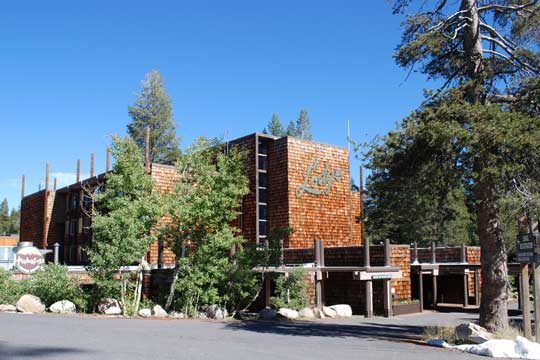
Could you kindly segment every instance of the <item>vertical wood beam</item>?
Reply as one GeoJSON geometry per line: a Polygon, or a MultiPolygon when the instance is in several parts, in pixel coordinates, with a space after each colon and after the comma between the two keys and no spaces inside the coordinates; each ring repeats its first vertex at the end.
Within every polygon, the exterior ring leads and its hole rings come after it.
{"type": "Polygon", "coordinates": [[[431,263],[435,264],[437,262],[436,259],[436,246],[435,242],[431,242],[431,263]]]}
{"type": "Polygon", "coordinates": [[[360,234],[360,244],[362,244],[365,242],[364,215],[364,209],[363,178],[363,170],[362,166],[360,166],[359,173],[360,179],[359,177],[360,204],[360,227],[361,225],[360,234]]]}
{"type": "Polygon", "coordinates": [[[147,173],[149,174],[150,172],[150,127],[148,127],[146,128],[145,147],[145,168],[147,173]]]}
{"type": "Polygon", "coordinates": [[[531,340],[532,338],[531,322],[530,309],[530,303],[529,274],[529,268],[528,264],[521,264],[521,277],[520,275],[522,293],[520,294],[522,299],[522,304],[523,326],[524,336],[531,340]]]}
{"type": "Polygon", "coordinates": [[[373,309],[373,291],[372,280],[367,280],[366,282],[365,280],[366,289],[365,293],[366,297],[366,318],[370,318],[374,316],[373,309]]]}
{"type": "Polygon", "coordinates": [[[21,181],[21,203],[22,201],[22,200],[25,196],[25,176],[23,173],[21,181]]]}
{"type": "Polygon", "coordinates": [[[420,309],[421,313],[424,309],[424,299],[423,280],[423,276],[422,271],[420,268],[419,275],[419,295],[420,309]]]}
{"type": "Polygon", "coordinates": [[[533,266],[534,266],[533,270],[534,292],[534,296],[535,318],[535,338],[536,342],[540,342],[540,325],[539,327],[540,321],[540,264],[535,262],[533,266]]]}
{"type": "Polygon", "coordinates": [[[76,179],[77,184],[79,181],[80,183],[80,159],[78,159],[77,162],[76,179]]]}
{"type": "MultiPolygon", "coordinates": [[[[391,280],[383,280],[384,297],[384,301],[385,317],[393,317],[392,304],[391,280]]],[[[391,262],[391,248],[389,239],[385,239],[384,246],[384,262],[385,266],[390,266],[391,262]]]]}
{"type": "Polygon", "coordinates": [[[110,168],[110,159],[111,151],[110,147],[107,147],[106,154],[106,172],[109,172],[110,168]]]}
{"type": "Polygon", "coordinates": [[[57,179],[58,178],[54,177],[53,186],[53,191],[56,191],[57,189],[57,179]]]}
{"type": "Polygon", "coordinates": [[[463,296],[464,294],[464,303],[463,301],[464,308],[468,307],[469,303],[468,302],[468,274],[469,276],[468,272],[465,272],[463,276],[463,281],[464,291],[463,296]]]}
{"type": "Polygon", "coordinates": [[[433,309],[436,310],[437,306],[437,298],[438,294],[437,289],[437,275],[433,275],[432,277],[433,285],[433,309]]]}
{"type": "Polygon", "coordinates": [[[42,249],[46,249],[47,247],[47,233],[48,225],[47,227],[48,219],[48,210],[49,176],[49,163],[47,162],[46,161],[45,180],[44,200],[43,209],[43,215],[42,222],[43,220],[42,233],[42,237],[41,241],[42,249]]]}
{"type": "Polygon", "coordinates": [[[476,306],[480,306],[480,295],[479,276],[479,270],[477,269],[475,269],[474,276],[474,280],[475,304],[476,306]]]}
{"type": "Polygon", "coordinates": [[[94,163],[95,157],[93,151],[91,154],[90,171],[90,177],[94,177],[94,163]]]}
{"type": "Polygon", "coordinates": [[[265,278],[265,307],[270,307],[271,305],[271,282],[269,278],[265,278]]]}

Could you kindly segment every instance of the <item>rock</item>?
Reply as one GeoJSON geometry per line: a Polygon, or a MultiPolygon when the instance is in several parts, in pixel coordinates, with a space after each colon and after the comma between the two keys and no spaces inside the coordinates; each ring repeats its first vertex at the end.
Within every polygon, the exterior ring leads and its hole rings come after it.
{"type": "Polygon", "coordinates": [[[186,317],[183,313],[176,311],[173,311],[169,312],[169,317],[177,319],[184,319],[186,317]]]}
{"type": "Polygon", "coordinates": [[[308,307],[304,308],[299,311],[298,312],[298,316],[302,318],[310,319],[314,319],[315,318],[315,314],[314,310],[308,307]]]}
{"type": "Polygon", "coordinates": [[[148,308],[144,308],[139,310],[138,313],[139,316],[144,318],[148,318],[152,316],[152,310],[148,308]]]}
{"type": "Polygon", "coordinates": [[[320,319],[324,319],[325,317],[325,315],[322,309],[314,309],[314,313],[316,318],[320,319]]]}
{"type": "Polygon", "coordinates": [[[260,316],[258,315],[260,314],[251,312],[245,311],[240,311],[236,313],[235,317],[239,320],[255,320],[260,316]]]}
{"type": "Polygon", "coordinates": [[[76,313],[76,306],[73,302],[66,300],[62,300],[57,302],[56,302],[49,307],[49,311],[53,313],[62,314],[72,314],[76,313]]]}
{"type": "Polygon", "coordinates": [[[328,307],[331,309],[335,311],[336,313],[336,317],[352,317],[352,308],[349,306],[351,305],[343,304],[337,304],[339,305],[335,305],[328,307]]]}
{"type": "Polygon", "coordinates": [[[277,315],[276,311],[270,308],[265,308],[261,310],[260,310],[258,314],[259,317],[264,320],[271,320],[275,319],[277,315]]]}
{"type": "Polygon", "coordinates": [[[207,319],[207,316],[205,312],[199,312],[197,316],[197,318],[202,319],[207,319]]]}
{"type": "Polygon", "coordinates": [[[336,311],[331,308],[324,306],[323,305],[322,311],[324,316],[332,318],[335,318],[337,315],[336,311]]]}
{"type": "Polygon", "coordinates": [[[155,305],[152,310],[152,313],[154,317],[165,318],[163,317],[168,317],[168,313],[159,305],[155,305]]]}
{"type": "Polygon", "coordinates": [[[281,316],[286,318],[290,320],[294,320],[299,317],[298,311],[286,308],[281,308],[278,310],[278,314],[281,316]]]}
{"type": "Polygon", "coordinates": [[[8,304],[0,304],[0,312],[16,312],[17,310],[17,309],[14,305],[8,304]]]}
{"type": "Polygon", "coordinates": [[[33,295],[25,294],[17,301],[16,306],[17,311],[22,312],[27,312],[31,313],[40,314],[45,311],[45,306],[38,297],[33,295]]]}
{"type": "Polygon", "coordinates": [[[469,323],[467,324],[462,324],[456,327],[455,332],[456,330],[456,338],[468,343],[480,344],[492,339],[493,335],[484,328],[480,326],[473,323],[469,323]]]}
{"type": "Polygon", "coordinates": [[[217,305],[212,305],[208,307],[207,306],[205,313],[207,317],[207,318],[211,319],[222,320],[227,316],[228,316],[228,313],[226,309],[222,309],[217,305]]]}
{"type": "Polygon", "coordinates": [[[122,314],[122,310],[117,300],[112,298],[103,298],[98,305],[97,309],[100,314],[111,315],[120,315],[122,314]]]}

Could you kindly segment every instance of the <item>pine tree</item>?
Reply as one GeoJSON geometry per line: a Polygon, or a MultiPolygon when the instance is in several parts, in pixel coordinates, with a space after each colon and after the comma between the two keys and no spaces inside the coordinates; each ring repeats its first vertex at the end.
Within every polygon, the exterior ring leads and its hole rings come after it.
{"type": "Polygon", "coordinates": [[[7,199],[8,198],[4,198],[4,199],[0,204],[0,235],[8,235],[10,228],[9,207],[7,199]]]}
{"type": "Polygon", "coordinates": [[[268,133],[275,136],[280,137],[284,136],[285,132],[285,131],[277,113],[273,113],[272,117],[267,126],[264,130],[263,133],[268,133]]]}
{"type": "Polygon", "coordinates": [[[308,113],[305,109],[300,110],[300,114],[296,124],[296,130],[297,136],[301,139],[308,140],[312,140],[311,126],[311,122],[308,113]]]}
{"type": "Polygon", "coordinates": [[[298,134],[296,126],[293,120],[291,120],[288,125],[286,130],[285,131],[284,136],[296,137],[298,134]]]}
{"type": "Polygon", "coordinates": [[[9,233],[12,234],[18,234],[20,231],[20,209],[15,209],[14,207],[11,211],[10,216],[10,229],[9,233]]]}
{"type": "Polygon", "coordinates": [[[142,82],[142,89],[133,105],[128,108],[128,112],[133,121],[127,126],[129,135],[138,145],[144,153],[145,146],[146,128],[150,127],[150,161],[165,164],[173,164],[177,159],[179,155],[179,140],[176,134],[176,126],[173,117],[171,100],[166,92],[163,79],[158,71],[154,70],[147,74],[142,82]]]}

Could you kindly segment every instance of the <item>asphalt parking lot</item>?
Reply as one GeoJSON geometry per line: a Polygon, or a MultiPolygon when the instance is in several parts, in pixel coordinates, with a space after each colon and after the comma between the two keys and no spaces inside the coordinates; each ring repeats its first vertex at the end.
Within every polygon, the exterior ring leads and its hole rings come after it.
{"type": "Polygon", "coordinates": [[[372,318],[354,317],[350,319],[314,321],[243,321],[153,320],[46,315],[0,314],[0,359],[152,359],[248,359],[252,360],[279,359],[396,359],[400,360],[434,358],[439,360],[480,358],[460,352],[424,346],[419,340],[425,325],[452,325],[474,320],[478,315],[463,313],[424,313],[419,315],[390,318],[372,318]]]}

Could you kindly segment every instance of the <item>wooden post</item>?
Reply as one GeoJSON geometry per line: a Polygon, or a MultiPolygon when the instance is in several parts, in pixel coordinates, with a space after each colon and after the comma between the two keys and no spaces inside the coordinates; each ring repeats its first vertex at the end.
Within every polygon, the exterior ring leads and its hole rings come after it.
{"type": "Polygon", "coordinates": [[[150,172],[150,129],[148,126],[146,129],[145,148],[145,168],[147,173],[149,174],[150,172]]]}
{"type": "Polygon", "coordinates": [[[417,242],[414,242],[413,245],[413,255],[414,257],[413,264],[419,264],[418,257],[418,246],[417,242]]]}
{"type": "Polygon", "coordinates": [[[79,181],[80,183],[80,159],[78,159],[77,162],[76,179],[77,184],[79,181]]]}
{"type": "Polygon", "coordinates": [[[476,306],[480,306],[480,296],[479,277],[479,270],[477,269],[475,269],[474,276],[474,280],[475,304],[476,306]]]}
{"type": "Polygon", "coordinates": [[[359,173],[359,192],[360,214],[360,227],[361,225],[360,234],[360,244],[364,243],[365,242],[364,215],[364,207],[363,186],[363,170],[362,166],[360,166],[359,173]]]}
{"type": "Polygon", "coordinates": [[[523,291],[521,294],[522,300],[522,304],[523,326],[524,336],[529,339],[532,339],[531,323],[530,308],[530,302],[529,277],[529,273],[528,264],[521,264],[521,277],[520,275],[521,283],[521,288],[523,291]]]}
{"type": "Polygon", "coordinates": [[[431,263],[435,264],[437,262],[436,259],[436,246],[435,242],[432,242],[431,245],[431,263]]]}
{"type": "Polygon", "coordinates": [[[22,201],[22,200],[25,196],[25,175],[22,175],[21,184],[21,203],[22,201]]]}
{"type": "Polygon", "coordinates": [[[48,225],[47,227],[48,217],[48,203],[49,181],[49,163],[47,162],[46,164],[45,181],[44,200],[43,213],[42,222],[43,220],[42,233],[42,237],[41,241],[42,249],[46,249],[47,247],[47,231],[48,225]]]}
{"type": "Polygon", "coordinates": [[[110,168],[110,158],[111,152],[110,147],[107,147],[106,154],[106,172],[109,172],[110,168]]]}
{"type": "Polygon", "coordinates": [[[466,248],[464,244],[461,244],[461,262],[463,263],[467,263],[466,252],[466,248]]]}
{"type": "Polygon", "coordinates": [[[540,342],[540,285],[540,264],[535,262],[533,266],[534,266],[533,272],[534,290],[534,296],[535,318],[535,336],[536,342],[540,342]]]}
{"type": "Polygon", "coordinates": [[[265,278],[265,307],[270,307],[271,303],[271,283],[269,278],[265,278]]]}
{"type": "Polygon", "coordinates": [[[90,172],[90,176],[91,178],[94,177],[94,161],[95,159],[93,151],[91,154],[90,172]]]}
{"type": "Polygon", "coordinates": [[[57,189],[57,179],[58,178],[54,177],[53,187],[53,191],[56,191],[57,189]]]}
{"type": "Polygon", "coordinates": [[[420,311],[422,312],[424,309],[424,300],[423,281],[423,274],[421,269],[420,267],[419,276],[419,295],[420,311]]]}
{"type": "Polygon", "coordinates": [[[469,304],[468,301],[468,271],[465,270],[464,273],[463,278],[464,294],[463,292],[464,297],[464,301],[463,302],[464,308],[467,308],[469,304]]]}
{"type": "MultiPolygon", "coordinates": [[[[384,301],[385,317],[393,317],[392,304],[392,298],[391,283],[390,279],[383,280],[384,296],[384,301]]],[[[391,253],[390,240],[385,238],[384,249],[384,260],[385,266],[391,266],[391,253]]]]}
{"type": "Polygon", "coordinates": [[[438,297],[437,290],[437,275],[433,274],[432,278],[433,284],[433,309],[436,310],[437,306],[437,295],[438,297]]]}
{"type": "MultiPolygon", "coordinates": [[[[367,280],[365,283],[365,293],[366,299],[365,297],[366,309],[366,318],[370,318],[373,317],[373,293],[372,280],[367,280]]],[[[370,266],[370,240],[366,236],[364,246],[364,267],[369,268],[370,266]]]]}
{"type": "MultiPolygon", "coordinates": [[[[323,298],[322,277],[322,273],[319,269],[315,274],[316,288],[316,305],[318,309],[322,309],[324,301],[323,298]]],[[[324,245],[322,240],[315,240],[314,242],[315,260],[318,268],[324,267],[324,245]]]]}

